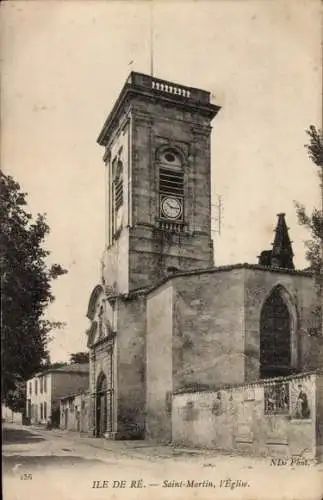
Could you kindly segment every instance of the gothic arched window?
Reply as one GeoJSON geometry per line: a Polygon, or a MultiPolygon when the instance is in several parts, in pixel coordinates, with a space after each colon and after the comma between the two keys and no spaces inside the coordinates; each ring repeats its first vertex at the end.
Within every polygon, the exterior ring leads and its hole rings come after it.
{"type": "Polygon", "coordinates": [[[261,377],[272,377],[290,374],[292,370],[291,355],[291,316],[287,305],[281,294],[279,287],[276,287],[269,296],[262,307],[260,321],[260,373],[261,377]]]}

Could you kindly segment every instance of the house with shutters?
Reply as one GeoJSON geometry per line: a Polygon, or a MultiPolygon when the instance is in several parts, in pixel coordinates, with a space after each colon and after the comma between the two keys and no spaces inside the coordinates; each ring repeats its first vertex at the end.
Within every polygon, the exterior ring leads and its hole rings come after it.
{"type": "Polygon", "coordinates": [[[26,383],[26,415],[31,424],[41,424],[45,425],[50,420],[54,426],[58,427],[60,422],[60,398],[68,393],[74,393],[89,388],[89,364],[72,364],[56,368],[50,368],[36,375],[26,383]]]}

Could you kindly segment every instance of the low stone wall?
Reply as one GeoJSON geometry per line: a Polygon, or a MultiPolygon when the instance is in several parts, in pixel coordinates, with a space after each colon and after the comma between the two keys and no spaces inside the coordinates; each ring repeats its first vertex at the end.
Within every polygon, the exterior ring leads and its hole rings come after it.
{"type": "Polygon", "coordinates": [[[1,412],[2,416],[2,420],[7,423],[11,423],[22,424],[23,418],[23,414],[20,412],[14,412],[9,408],[2,404],[2,408],[1,412]]]}
{"type": "Polygon", "coordinates": [[[301,455],[310,458],[320,458],[319,414],[317,416],[318,401],[322,396],[322,375],[315,373],[309,373],[292,376],[268,379],[245,385],[237,385],[216,390],[177,393],[173,395],[172,408],[172,439],[174,443],[182,445],[227,450],[241,450],[253,454],[277,456],[301,455]]]}

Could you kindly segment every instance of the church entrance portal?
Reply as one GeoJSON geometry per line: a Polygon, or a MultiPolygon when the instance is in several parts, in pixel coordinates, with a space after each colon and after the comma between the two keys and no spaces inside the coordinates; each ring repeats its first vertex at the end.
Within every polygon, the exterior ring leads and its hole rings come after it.
{"type": "Polygon", "coordinates": [[[291,362],[291,316],[287,305],[282,296],[280,288],[275,288],[265,302],[261,311],[260,326],[260,374],[261,378],[280,376],[285,376],[292,373],[291,362]]]}
{"type": "Polygon", "coordinates": [[[107,381],[106,376],[102,374],[99,378],[97,385],[96,418],[96,422],[97,436],[103,436],[107,429],[107,381]]]}
{"type": "Polygon", "coordinates": [[[103,373],[99,376],[97,384],[96,403],[96,433],[97,437],[102,437],[106,433],[112,431],[112,391],[108,389],[107,378],[103,373]]]}

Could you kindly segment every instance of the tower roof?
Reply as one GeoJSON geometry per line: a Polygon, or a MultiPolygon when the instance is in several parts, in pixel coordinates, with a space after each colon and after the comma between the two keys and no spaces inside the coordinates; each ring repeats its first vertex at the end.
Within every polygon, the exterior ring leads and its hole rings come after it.
{"type": "Polygon", "coordinates": [[[276,267],[288,269],[294,269],[293,258],[294,255],[290,238],[289,239],[288,228],[286,222],[284,213],[277,214],[278,219],[277,224],[275,230],[275,235],[274,240],[272,244],[273,246],[272,250],[264,251],[261,254],[259,258],[259,263],[271,267],[276,267]]]}
{"type": "Polygon", "coordinates": [[[136,72],[131,72],[124,85],[101,131],[97,141],[101,145],[106,145],[110,132],[124,108],[129,99],[140,96],[142,98],[155,101],[159,101],[180,107],[198,110],[200,114],[205,114],[212,119],[220,109],[220,107],[211,103],[210,92],[200,89],[156,78],[152,76],[136,72]]]}
{"type": "Polygon", "coordinates": [[[278,213],[278,218],[277,225],[275,231],[275,236],[273,244],[272,255],[272,265],[278,264],[279,267],[294,268],[293,261],[293,256],[294,256],[291,243],[288,232],[288,228],[286,224],[285,217],[285,213],[278,213]]]}

